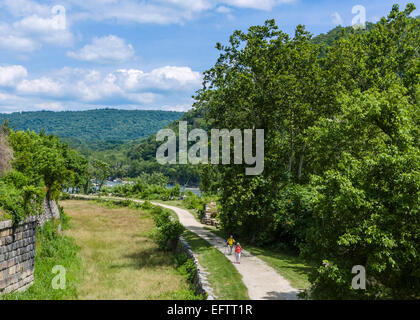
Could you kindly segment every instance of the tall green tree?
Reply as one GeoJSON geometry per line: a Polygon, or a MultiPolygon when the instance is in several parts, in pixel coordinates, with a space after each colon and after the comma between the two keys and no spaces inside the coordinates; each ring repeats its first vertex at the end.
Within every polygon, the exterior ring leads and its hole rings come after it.
{"type": "Polygon", "coordinates": [[[419,65],[419,19],[410,19],[409,15],[415,8],[409,4],[403,12],[395,5],[387,19],[383,18],[377,26],[364,35],[354,35],[340,41],[326,56],[326,71],[337,89],[335,103],[338,110],[334,116],[322,118],[310,129],[309,140],[311,159],[315,165],[312,180],[314,188],[313,210],[315,223],[308,233],[307,242],[303,249],[304,255],[318,261],[325,260],[325,266],[319,268],[312,276],[313,287],[310,296],[316,298],[379,298],[418,299],[420,295],[420,224],[419,209],[420,187],[420,154],[418,140],[418,98],[415,93],[418,89],[419,65]],[[352,269],[354,265],[362,265],[366,268],[367,278],[366,290],[355,290],[351,287],[352,269]],[[335,64],[340,59],[341,65],[335,64]]]}
{"type": "MultiPolygon", "coordinates": [[[[279,30],[273,21],[268,21],[262,26],[250,27],[247,33],[235,30],[227,46],[217,45],[221,53],[216,65],[205,73],[203,89],[198,92],[195,105],[212,128],[243,129],[265,129],[265,170],[260,176],[246,176],[244,165],[222,165],[218,167],[222,225],[227,231],[260,243],[281,244],[298,248],[304,256],[320,264],[320,268],[310,277],[313,285],[308,295],[313,298],[419,298],[420,263],[419,197],[420,193],[419,130],[419,19],[409,17],[416,7],[410,3],[403,12],[395,5],[388,16],[364,32],[350,31],[343,33],[327,51],[316,44],[302,26],[298,26],[293,39],[279,30]],[[365,266],[368,277],[367,290],[355,290],[352,286],[352,268],[355,264],[365,266]]],[[[212,187],[208,177],[217,177],[206,169],[203,175],[205,186],[212,187]]]]}
{"type": "Polygon", "coordinates": [[[236,230],[243,236],[261,242],[283,241],[295,246],[299,241],[291,231],[291,215],[286,219],[289,212],[284,211],[286,199],[282,196],[282,189],[286,183],[298,183],[309,179],[305,164],[306,150],[306,130],[313,121],[330,110],[325,107],[328,97],[318,58],[321,49],[310,41],[311,35],[301,26],[297,26],[294,38],[280,31],[272,19],[261,26],[250,27],[247,34],[238,30],[231,36],[229,46],[217,45],[221,53],[216,65],[205,73],[205,86],[197,95],[195,107],[203,113],[212,128],[243,129],[264,129],[265,164],[263,175],[255,177],[246,176],[244,165],[220,166],[220,193],[222,209],[221,220],[225,228],[232,232],[236,230]]]}
{"type": "Polygon", "coordinates": [[[105,182],[109,176],[110,174],[110,166],[106,163],[102,161],[98,160],[94,159],[96,160],[91,161],[91,173],[93,178],[95,179],[99,186],[99,190],[102,188],[105,182]]]}

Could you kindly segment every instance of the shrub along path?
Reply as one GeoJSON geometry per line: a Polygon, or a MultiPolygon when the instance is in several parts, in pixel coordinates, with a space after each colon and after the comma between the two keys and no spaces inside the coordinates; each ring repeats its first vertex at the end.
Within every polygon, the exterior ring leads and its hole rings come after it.
{"type": "MultiPolygon", "coordinates": [[[[248,289],[248,294],[251,300],[295,300],[299,291],[291,286],[289,282],[263,261],[244,250],[242,254],[241,264],[234,264],[234,265],[242,277],[242,281],[248,289]]],[[[155,202],[151,203],[172,210],[177,214],[182,225],[187,229],[207,241],[221,252],[225,254],[225,241],[208,230],[205,225],[199,223],[189,211],[173,206],[155,202]]],[[[235,256],[226,256],[233,264],[235,256]]],[[[79,195],[78,197],[89,199],[95,197],[79,195]]],[[[141,203],[144,201],[133,199],[126,199],[135,202],[141,203]]],[[[125,198],[108,197],[111,199],[123,199],[125,198]]]]}

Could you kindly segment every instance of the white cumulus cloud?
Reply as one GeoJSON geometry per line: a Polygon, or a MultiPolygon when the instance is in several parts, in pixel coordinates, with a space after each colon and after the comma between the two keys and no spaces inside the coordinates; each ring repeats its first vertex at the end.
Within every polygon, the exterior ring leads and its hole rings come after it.
{"type": "Polygon", "coordinates": [[[69,57],[80,60],[101,63],[115,62],[119,62],[126,61],[134,56],[135,52],[131,44],[126,44],[125,40],[114,35],[110,35],[105,37],[100,37],[94,38],[91,44],[86,44],[83,48],[76,52],[70,51],[67,54],[69,57]]]}
{"type": "Polygon", "coordinates": [[[33,1],[23,0],[15,0],[11,1],[7,0],[0,3],[0,10],[6,9],[14,18],[12,22],[0,22],[0,47],[10,49],[16,51],[23,51],[28,52],[40,49],[46,43],[61,46],[68,46],[72,45],[74,38],[67,22],[65,7],[59,5],[55,6],[43,5],[37,3],[33,1]]]}
{"type": "Polygon", "coordinates": [[[45,94],[53,96],[60,92],[61,86],[53,80],[47,77],[40,77],[42,78],[31,80],[25,79],[16,86],[17,91],[26,94],[45,94]]]}
{"type": "Polygon", "coordinates": [[[1,91],[0,106],[17,104],[21,105],[28,104],[35,107],[40,106],[45,106],[49,108],[58,108],[62,106],[78,104],[87,106],[96,105],[141,105],[148,108],[157,104],[162,105],[171,97],[179,97],[178,103],[170,108],[187,108],[192,92],[201,86],[202,75],[186,66],[166,66],[154,69],[148,72],[138,69],[121,69],[110,72],[104,72],[93,69],[71,68],[67,67],[38,77],[31,77],[23,66],[8,66],[0,68],[0,83],[5,90],[1,91]]]}
{"type": "Polygon", "coordinates": [[[12,66],[7,66],[1,67],[0,65],[0,86],[11,86],[15,85],[18,81],[23,79],[23,78],[27,77],[27,70],[23,66],[17,65],[10,65],[12,66]]]}
{"type": "Polygon", "coordinates": [[[146,73],[141,70],[133,69],[123,69],[117,70],[117,75],[121,84],[129,90],[143,89],[148,88],[160,90],[180,89],[199,86],[201,82],[201,73],[194,71],[189,67],[169,66],[165,66],[163,67],[154,69],[150,72],[146,73]]]}

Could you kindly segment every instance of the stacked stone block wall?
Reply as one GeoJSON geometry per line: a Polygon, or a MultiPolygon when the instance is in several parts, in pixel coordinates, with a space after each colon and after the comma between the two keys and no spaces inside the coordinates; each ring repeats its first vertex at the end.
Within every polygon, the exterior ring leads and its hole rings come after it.
{"type": "Polygon", "coordinates": [[[37,217],[33,216],[13,227],[12,220],[0,221],[0,294],[9,293],[15,291],[24,291],[33,284],[34,278],[35,250],[37,217]]]}

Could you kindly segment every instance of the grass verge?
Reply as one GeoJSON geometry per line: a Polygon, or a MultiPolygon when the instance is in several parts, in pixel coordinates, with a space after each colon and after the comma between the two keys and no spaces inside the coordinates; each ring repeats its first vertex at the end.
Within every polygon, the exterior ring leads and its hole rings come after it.
{"type": "Polygon", "coordinates": [[[217,299],[230,300],[248,300],[247,287],[243,284],[241,275],[237,271],[233,265],[229,261],[226,257],[209,243],[190,231],[186,230],[183,235],[185,239],[190,245],[192,250],[196,255],[198,260],[203,268],[209,273],[208,280],[216,295],[217,299]]]}

